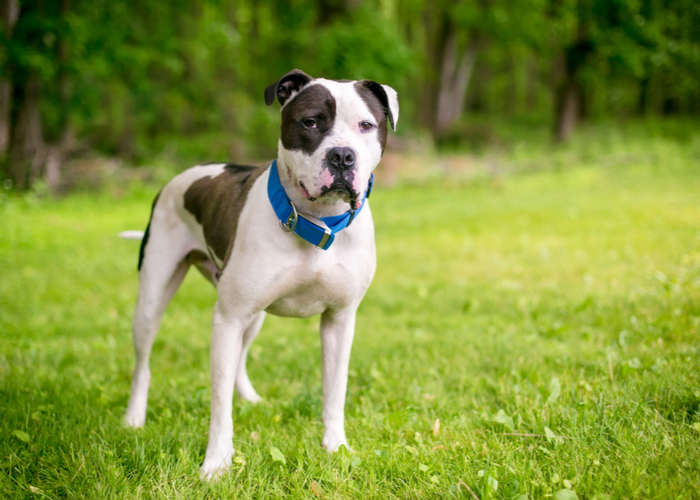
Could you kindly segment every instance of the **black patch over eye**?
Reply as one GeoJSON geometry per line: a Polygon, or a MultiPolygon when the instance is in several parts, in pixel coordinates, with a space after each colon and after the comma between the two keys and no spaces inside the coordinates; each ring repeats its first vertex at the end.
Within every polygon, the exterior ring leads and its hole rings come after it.
{"type": "Polygon", "coordinates": [[[336,102],[328,89],[322,85],[311,84],[305,87],[282,108],[281,141],[285,149],[293,151],[301,151],[309,155],[314,152],[333,129],[336,115],[336,102]],[[315,127],[310,128],[306,125],[314,126],[309,122],[303,123],[308,120],[315,122],[315,127]]]}
{"type": "Polygon", "coordinates": [[[361,130],[361,131],[366,132],[371,130],[374,126],[374,124],[368,121],[362,121],[364,122],[360,122],[359,126],[361,130]]]}
{"type": "Polygon", "coordinates": [[[308,118],[307,119],[303,119],[301,122],[305,127],[311,129],[315,129],[317,128],[317,124],[316,120],[308,118]]]}

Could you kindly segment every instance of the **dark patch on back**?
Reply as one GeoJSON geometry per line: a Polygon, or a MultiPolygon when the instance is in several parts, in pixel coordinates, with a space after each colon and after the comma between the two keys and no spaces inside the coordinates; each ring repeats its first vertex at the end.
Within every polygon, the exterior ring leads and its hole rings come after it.
{"type": "Polygon", "coordinates": [[[282,109],[281,120],[281,138],[283,146],[288,150],[300,150],[309,155],[316,151],[323,140],[332,130],[336,114],[336,102],[328,89],[319,83],[304,88],[282,109]],[[317,128],[309,129],[300,122],[307,118],[313,118],[317,124],[317,128]]]}
{"type": "Polygon", "coordinates": [[[239,216],[253,183],[266,168],[243,165],[227,164],[219,175],[212,177],[204,177],[193,182],[184,194],[184,208],[192,214],[202,226],[206,243],[218,258],[225,262],[226,258],[234,239],[239,216]]]}
{"type": "Polygon", "coordinates": [[[228,163],[224,165],[224,170],[229,172],[233,175],[237,175],[247,173],[250,174],[239,182],[245,182],[249,176],[252,172],[258,169],[258,167],[247,165],[239,165],[228,163]]]}
{"type": "MultiPolygon", "coordinates": [[[[387,117],[389,112],[388,105],[388,101],[383,103],[377,95],[376,88],[373,92],[373,86],[380,85],[375,82],[367,80],[355,82],[354,87],[357,92],[365,103],[374,117],[377,121],[378,129],[378,138],[383,152],[385,148],[387,137],[387,117]]],[[[384,97],[386,100],[386,94],[384,93],[384,97]]]]}
{"type": "Polygon", "coordinates": [[[212,162],[201,163],[195,166],[203,166],[220,165],[224,165],[224,168],[245,168],[243,167],[258,168],[256,167],[243,165],[239,165],[222,161],[210,161],[212,162]]]}
{"type": "Polygon", "coordinates": [[[153,216],[154,208],[162,191],[163,190],[159,191],[154,200],[152,206],[151,214],[149,218],[149,221],[145,230],[143,238],[141,242],[137,270],[141,269],[144,256],[145,252],[146,245],[148,241],[150,233],[150,226],[153,216]]]}

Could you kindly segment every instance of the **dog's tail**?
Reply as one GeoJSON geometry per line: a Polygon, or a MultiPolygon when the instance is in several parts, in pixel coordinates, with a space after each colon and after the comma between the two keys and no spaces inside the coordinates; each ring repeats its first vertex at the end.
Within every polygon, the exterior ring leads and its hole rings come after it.
{"type": "Polygon", "coordinates": [[[136,240],[143,240],[144,236],[144,231],[133,230],[130,230],[126,231],[120,232],[118,236],[125,239],[136,240]]]}

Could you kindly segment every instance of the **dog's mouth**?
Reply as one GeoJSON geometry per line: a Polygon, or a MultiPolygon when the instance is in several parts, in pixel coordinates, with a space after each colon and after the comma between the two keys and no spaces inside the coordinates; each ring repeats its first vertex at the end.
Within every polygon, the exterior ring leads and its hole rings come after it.
{"type": "Polygon", "coordinates": [[[322,187],[321,192],[321,196],[325,196],[331,194],[338,194],[346,202],[350,204],[351,208],[356,209],[358,204],[357,200],[359,196],[359,194],[355,192],[350,183],[344,179],[340,178],[333,181],[332,185],[322,187]]]}
{"type": "MultiPolygon", "coordinates": [[[[331,194],[337,194],[354,209],[358,208],[358,200],[359,194],[355,192],[350,184],[344,179],[337,179],[329,186],[324,186],[321,188],[320,199],[331,194]]],[[[298,181],[303,194],[309,201],[316,201],[318,198],[312,196],[302,181],[298,181]]]]}
{"type": "Polygon", "coordinates": [[[304,184],[303,181],[299,181],[299,184],[302,190],[302,194],[310,201],[316,201],[317,198],[311,196],[308,190],[304,184]]]}

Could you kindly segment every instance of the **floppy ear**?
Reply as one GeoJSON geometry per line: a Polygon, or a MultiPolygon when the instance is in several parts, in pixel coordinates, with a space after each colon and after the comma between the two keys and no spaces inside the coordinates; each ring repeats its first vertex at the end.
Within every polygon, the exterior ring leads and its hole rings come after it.
{"type": "Polygon", "coordinates": [[[376,96],[384,108],[386,116],[393,131],[396,131],[396,125],[399,115],[399,105],[396,91],[389,86],[380,84],[374,81],[368,80],[363,80],[363,84],[376,96]]]}
{"type": "Polygon", "coordinates": [[[268,106],[273,103],[276,96],[282,105],[296,92],[300,91],[304,86],[314,79],[299,69],[294,69],[286,74],[276,82],[266,88],[264,94],[265,98],[265,102],[268,106]]]}

